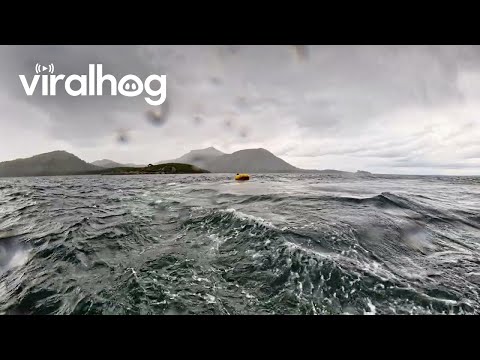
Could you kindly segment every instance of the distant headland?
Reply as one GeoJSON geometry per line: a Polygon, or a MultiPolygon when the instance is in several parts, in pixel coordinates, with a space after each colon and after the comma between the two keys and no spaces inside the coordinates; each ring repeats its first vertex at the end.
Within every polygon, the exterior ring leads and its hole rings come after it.
{"type": "Polygon", "coordinates": [[[203,149],[193,150],[176,159],[156,162],[147,165],[123,164],[107,159],[99,160],[89,163],[66,151],[55,151],[37,155],[32,157],[0,162],[0,177],[43,176],[78,175],[90,175],[94,174],[105,175],[132,175],[155,174],[186,174],[209,173],[235,173],[239,172],[250,173],[317,173],[327,175],[373,176],[373,174],[363,171],[355,173],[336,170],[311,170],[297,168],[265,149],[261,148],[240,150],[229,154],[224,153],[212,147],[203,149]]]}
{"type": "Polygon", "coordinates": [[[154,165],[150,164],[145,167],[119,167],[109,168],[93,171],[89,174],[112,175],[132,175],[155,174],[190,174],[205,173],[209,173],[209,171],[200,168],[194,165],[178,163],[166,163],[168,164],[154,165]]]}

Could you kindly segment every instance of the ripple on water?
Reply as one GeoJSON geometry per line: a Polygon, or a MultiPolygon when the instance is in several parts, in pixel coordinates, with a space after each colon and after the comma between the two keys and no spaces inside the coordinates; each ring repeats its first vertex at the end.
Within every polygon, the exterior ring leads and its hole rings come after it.
{"type": "Polygon", "coordinates": [[[0,313],[103,314],[275,314],[480,314],[478,224],[479,204],[471,201],[480,195],[477,178],[382,177],[362,178],[309,174],[255,175],[246,186],[234,184],[226,174],[199,174],[198,176],[186,175],[28,178],[0,180],[0,313]]]}

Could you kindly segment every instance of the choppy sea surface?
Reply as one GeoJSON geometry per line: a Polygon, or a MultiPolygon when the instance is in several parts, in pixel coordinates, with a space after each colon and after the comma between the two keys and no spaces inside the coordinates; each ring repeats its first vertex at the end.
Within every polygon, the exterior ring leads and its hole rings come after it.
{"type": "Polygon", "coordinates": [[[13,178],[0,178],[0,314],[387,314],[480,314],[480,177],[405,177],[385,176],[362,178],[305,174],[254,174],[249,182],[235,182],[231,174],[200,174],[192,175],[100,176],[13,178]]]}

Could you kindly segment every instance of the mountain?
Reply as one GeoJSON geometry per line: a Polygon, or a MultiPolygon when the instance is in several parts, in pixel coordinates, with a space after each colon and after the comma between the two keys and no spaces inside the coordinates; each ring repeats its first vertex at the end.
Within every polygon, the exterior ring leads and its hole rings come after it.
{"type": "Polygon", "coordinates": [[[109,168],[122,167],[123,165],[119,163],[115,162],[111,160],[105,159],[101,159],[103,160],[98,160],[91,163],[93,165],[105,168],[109,168]]]}
{"type": "Polygon", "coordinates": [[[211,172],[224,173],[235,173],[239,172],[256,173],[289,172],[302,172],[303,170],[293,166],[276,156],[267,150],[262,148],[256,149],[247,149],[238,151],[231,154],[226,154],[219,156],[217,156],[205,162],[203,168],[211,172]]]}
{"type": "Polygon", "coordinates": [[[27,158],[17,159],[12,161],[0,162],[0,177],[33,176],[67,175],[71,175],[89,171],[93,171],[101,169],[100,167],[87,163],[74,155],[64,151],[54,151],[27,158]]]}
{"type": "Polygon", "coordinates": [[[176,159],[158,162],[157,164],[174,163],[178,163],[191,164],[201,168],[205,168],[205,164],[210,161],[225,154],[213,147],[208,147],[208,148],[196,150],[193,150],[176,159]]]}
{"type": "Polygon", "coordinates": [[[263,148],[241,150],[230,154],[226,154],[212,147],[204,149],[193,150],[178,159],[162,162],[156,165],[143,166],[139,165],[120,164],[106,159],[96,161],[92,164],[87,163],[74,155],[64,151],[55,151],[34,156],[29,158],[19,159],[4,162],[0,162],[0,177],[35,176],[104,174],[111,173],[120,174],[185,173],[209,172],[220,173],[237,173],[241,172],[252,173],[313,173],[336,176],[352,176],[371,177],[376,175],[364,171],[350,172],[329,169],[325,170],[309,170],[301,169],[291,165],[263,148]]]}
{"type": "Polygon", "coordinates": [[[136,167],[141,168],[139,167],[143,167],[146,165],[128,164],[124,164],[118,163],[114,161],[107,159],[101,159],[103,160],[98,160],[91,163],[93,165],[98,166],[104,168],[108,168],[127,167],[136,167]]]}

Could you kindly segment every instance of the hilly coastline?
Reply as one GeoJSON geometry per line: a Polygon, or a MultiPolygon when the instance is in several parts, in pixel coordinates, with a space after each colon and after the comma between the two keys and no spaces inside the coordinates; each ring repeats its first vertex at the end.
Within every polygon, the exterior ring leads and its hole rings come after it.
{"type": "Polygon", "coordinates": [[[42,176],[71,175],[81,174],[87,172],[103,170],[103,168],[87,163],[74,155],[64,151],[55,151],[47,153],[41,154],[28,158],[23,158],[4,162],[0,162],[0,177],[42,176]]]}
{"type": "Polygon", "coordinates": [[[127,167],[136,167],[141,168],[146,166],[147,165],[129,164],[123,164],[107,159],[101,159],[103,160],[98,160],[91,163],[93,165],[104,168],[108,168],[127,167]]]}
{"type": "Polygon", "coordinates": [[[150,165],[146,167],[138,168],[140,167],[120,167],[107,169],[96,171],[89,172],[89,174],[112,175],[132,175],[155,174],[189,174],[206,173],[210,172],[196,166],[188,164],[176,163],[168,163],[166,164],[154,165],[150,165]]]}
{"type": "Polygon", "coordinates": [[[360,171],[356,173],[336,170],[310,170],[297,168],[265,149],[261,148],[240,150],[229,154],[224,153],[212,147],[203,149],[193,150],[174,160],[161,161],[154,165],[150,164],[146,166],[131,164],[123,164],[106,159],[96,161],[92,163],[88,163],[74,155],[65,151],[55,151],[34,156],[29,158],[19,159],[4,162],[0,162],[0,177],[43,176],[72,175],[83,175],[99,174],[104,175],[135,174],[178,174],[183,173],[187,174],[200,173],[236,173],[240,172],[253,173],[317,173],[325,175],[372,176],[369,172],[360,171]]]}

